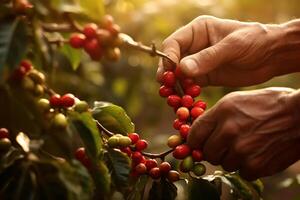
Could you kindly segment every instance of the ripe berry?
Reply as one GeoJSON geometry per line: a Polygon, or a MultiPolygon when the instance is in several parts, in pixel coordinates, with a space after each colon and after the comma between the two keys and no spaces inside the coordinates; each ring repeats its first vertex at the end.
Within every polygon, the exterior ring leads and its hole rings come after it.
{"type": "Polygon", "coordinates": [[[138,164],[135,168],[135,171],[138,172],[139,175],[142,175],[146,173],[147,172],[147,168],[145,164],[143,163],[138,164]]]}
{"type": "Polygon", "coordinates": [[[181,103],[183,107],[191,108],[193,106],[194,100],[190,95],[184,95],[181,100],[181,103]]]}
{"type": "Polygon", "coordinates": [[[92,165],[91,161],[86,155],[83,159],[82,161],[81,159],[81,163],[88,169],[91,169],[91,165],[92,165]]]}
{"type": "Polygon", "coordinates": [[[102,23],[101,21],[102,26],[106,28],[112,26],[114,23],[114,18],[110,15],[105,15],[102,19],[102,23]]]}
{"type": "Polygon", "coordinates": [[[13,10],[18,13],[22,13],[22,14],[26,12],[29,9],[33,7],[33,5],[27,0],[17,0],[13,2],[13,10]]]}
{"type": "Polygon", "coordinates": [[[109,138],[107,142],[107,144],[108,144],[110,148],[115,148],[119,146],[120,137],[114,136],[113,136],[109,138]]]}
{"type": "Polygon", "coordinates": [[[207,104],[201,100],[199,100],[195,102],[193,106],[195,107],[199,107],[203,109],[204,111],[207,107],[207,104]]]}
{"type": "Polygon", "coordinates": [[[128,136],[131,140],[131,143],[134,144],[139,140],[139,135],[136,133],[129,133],[128,136]]]}
{"type": "Polygon", "coordinates": [[[182,145],[177,146],[173,152],[173,157],[177,159],[183,159],[187,157],[191,152],[191,150],[189,146],[185,144],[180,144],[182,145]]]}
{"type": "Polygon", "coordinates": [[[159,168],[157,167],[153,167],[155,168],[152,168],[149,172],[150,177],[154,179],[159,179],[161,176],[161,172],[159,168]]]}
{"type": "Polygon", "coordinates": [[[192,119],[195,119],[199,116],[204,113],[204,110],[202,108],[198,107],[194,107],[190,110],[192,111],[190,112],[192,117],[194,118],[192,119]]]}
{"type": "Polygon", "coordinates": [[[114,24],[111,26],[107,27],[107,30],[112,34],[110,35],[117,36],[119,34],[121,29],[119,25],[115,24],[114,24]]]}
{"type": "Polygon", "coordinates": [[[160,87],[159,92],[160,96],[163,97],[167,97],[173,94],[174,94],[174,89],[170,87],[164,86],[164,85],[160,87]]]}
{"type": "Polygon", "coordinates": [[[9,131],[5,128],[1,128],[0,131],[0,139],[7,138],[9,137],[9,131]]]}
{"type": "Polygon", "coordinates": [[[182,144],[183,141],[182,140],[181,136],[177,135],[173,135],[169,137],[167,143],[167,144],[170,148],[174,148],[181,144],[182,144]]]}
{"type": "Polygon", "coordinates": [[[124,153],[125,153],[130,157],[132,153],[130,147],[127,147],[119,149],[124,153]]]}
{"type": "Polygon", "coordinates": [[[0,139],[0,153],[3,152],[7,152],[11,146],[11,141],[7,138],[4,138],[0,139]]]}
{"type": "Polygon", "coordinates": [[[185,122],[178,120],[180,119],[175,119],[173,123],[173,125],[174,129],[179,130],[181,126],[181,124],[182,126],[185,122]]]}
{"type": "Polygon", "coordinates": [[[84,35],[88,38],[95,38],[97,35],[97,31],[98,27],[97,25],[93,23],[88,23],[90,24],[86,24],[83,29],[83,31],[84,35]]]}
{"type": "Polygon", "coordinates": [[[181,106],[181,98],[177,95],[170,95],[169,97],[168,95],[167,101],[168,105],[172,107],[177,108],[181,106]]]}
{"type": "Polygon", "coordinates": [[[83,147],[81,147],[77,149],[75,153],[75,158],[80,161],[81,161],[86,157],[85,148],[83,147]]]}
{"type": "Polygon", "coordinates": [[[183,139],[186,140],[190,130],[190,125],[186,124],[185,124],[181,126],[179,132],[180,130],[180,134],[183,139]]]}
{"type": "Polygon", "coordinates": [[[159,168],[162,174],[167,174],[171,169],[171,165],[167,162],[162,162],[159,166],[159,168]]]}
{"type": "Polygon", "coordinates": [[[132,159],[134,163],[140,163],[143,159],[143,157],[141,153],[137,151],[135,152],[133,152],[132,155],[132,159]]]}
{"type": "Polygon", "coordinates": [[[194,80],[189,78],[185,78],[180,81],[181,85],[183,88],[184,89],[185,89],[190,86],[194,84],[194,80]]]}
{"type": "Polygon", "coordinates": [[[179,66],[177,66],[175,70],[175,74],[176,78],[181,79],[185,78],[185,77],[181,70],[179,66]]]}
{"type": "Polygon", "coordinates": [[[193,168],[193,164],[194,166],[193,160],[191,156],[189,156],[185,158],[180,164],[180,169],[181,171],[186,173],[187,172],[191,171],[193,168]]]}
{"type": "Polygon", "coordinates": [[[176,112],[176,114],[179,119],[180,120],[185,121],[189,118],[190,114],[188,108],[184,107],[180,107],[176,112]]]}
{"type": "Polygon", "coordinates": [[[73,33],[70,37],[69,41],[70,45],[74,48],[82,48],[84,45],[86,39],[85,35],[84,35],[80,33],[73,33]]]}
{"type": "Polygon", "coordinates": [[[99,51],[102,52],[100,49],[101,49],[101,47],[99,41],[95,38],[91,39],[89,39],[85,41],[84,46],[85,51],[89,54],[92,55],[96,55],[99,51]]]}
{"type": "Polygon", "coordinates": [[[205,165],[202,164],[202,163],[198,163],[194,165],[193,169],[193,173],[197,176],[201,176],[205,174],[206,173],[206,169],[205,165]]]}
{"type": "Polygon", "coordinates": [[[203,159],[203,155],[202,151],[198,150],[193,150],[192,153],[192,157],[195,162],[201,162],[203,159]]]}
{"type": "Polygon", "coordinates": [[[155,167],[157,167],[157,161],[154,159],[149,159],[147,160],[146,160],[145,164],[147,168],[148,171],[155,167]]]}
{"type": "Polygon", "coordinates": [[[172,170],[168,172],[167,179],[171,182],[175,182],[179,180],[180,178],[180,176],[178,172],[174,170],[172,170]]]}
{"type": "Polygon", "coordinates": [[[54,128],[63,129],[67,127],[68,123],[67,124],[67,119],[64,114],[60,113],[59,113],[55,115],[53,119],[52,124],[54,128]]]}
{"type": "Polygon", "coordinates": [[[75,104],[75,98],[73,94],[66,94],[62,96],[61,99],[61,105],[66,108],[71,107],[75,104]]]}
{"type": "Polygon", "coordinates": [[[23,79],[26,73],[27,72],[25,67],[23,66],[18,67],[20,68],[15,69],[15,70],[12,75],[12,79],[16,81],[19,81],[23,79]]]}
{"type": "Polygon", "coordinates": [[[32,63],[28,60],[22,60],[20,64],[20,66],[22,66],[26,69],[26,73],[27,72],[32,69],[32,63]]]}
{"type": "Polygon", "coordinates": [[[135,145],[137,151],[141,151],[147,148],[148,144],[148,142],[147,141],[142,139],[143,140],[138,140],[135,145]]]}
{"type": "Polygon", "coordinates": [[[162,80],[163,84],[168,87],[174,87],[176,83],[176,78],[174,72],[170,71],[165,71],[167,72],[164,72],[162,80]]]}
{"type": "Polygon", "coordinates": [[[58,107],[62,106],[62,103],[60,95],[56,94],[54,95],[52,95],[49,101],[50,101],[51,108],[52,107],[58,107]]]}
{"type": "Polygon", "coordinates": [[[185,90],[185,94],[189,95],[193,97],[196,97],[200,95],[201,91],[201,87],[197,85],[193,84],[195,85],[192,85],[186,88],[185,90]]]}
{"type": "Polygon", "coordinates": [[[131,145],[131,139],[130,138],[126,136],[123,136],[119,138],[119,146],[122,147],[129,147],[127,146],[131,145]]]}

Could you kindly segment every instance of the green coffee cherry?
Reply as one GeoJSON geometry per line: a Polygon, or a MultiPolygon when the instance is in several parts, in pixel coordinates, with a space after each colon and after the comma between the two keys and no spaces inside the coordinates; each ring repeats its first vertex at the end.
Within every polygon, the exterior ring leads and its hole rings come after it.
{"type": "Polygon", "coordinates": [[[197,176],[201,176],[205,174],[206,173],[206,169],[205,165],[202,164],[202,163],[198,163],[194,165],[193,169],[193,173],[197,176]]]}
{"type": "Polygon", "coordinates": [[[181,163],[180,166],[180,170],[183,172],[188,172],[192,170],[193,169],[193,165],[194,165],[192,156],[190,156],[186,157],[181,163]]]}
{"type": "Polygon", "coordinates": [[[113,136],[108,139],[108,143],[109,147],[114,148],[118,147],[119,145],[120,138],[115,136],[113,136]]]}
{"type": "Polygon", "coordinates": [[[89,106],[87,102],[85,101],[79,101],[75,103],[74,111],[75,109],[75,111],[80,113],[88,111],[89,106]]]}
{"type": "Polygon", "coordinates": [[[122,147],[127,147],[131,145],[131,141],[132,142],[130,138],[126,136],[123,136],[119,138],[119,146],[122,147]]]}
{"type": "Polygon", "coordinates": [[[28,73],[28,75],[35,83],[40,84],[44,84],[45,82],[45,75],[42,73],[34,69],[32,70],[28,73]]]}
{"type": "Polygon", "coordinates": [[[0,139],[0,152],[3,152],[1,153],[6,152],[7,152],[11,146],[11,141],[7,138],[2,138],[4,139],[0,139]]]}
{"type": "Polygon", "coordinates": [[[36,84],[34,90],[34,95],[36,96],[40,96],[44,94],[44,89],[42,85],[38,84],[36,84]]]}
{"type": "Polygon", "coordinates": [[[48,99],[41,98],[41,100],[40,98],[37,104],[38,108],[41,112],[45,112],[50,110],[51,106],[50,108],[50,104],[48,99]]]}
{"type": "Polygon", "coordinates": [[[22,80],[21,84],[22,88],[28,91],[34,91],[35,89],[35,84],[29,77],[25,76],[22,80]]]}
{"type": "Polygon", "coordinates": [[[61,113],[59,113],[55,115],[53,119],[52,124],[54,128],[63,129],[65,129],[66,128],[68,124],[67,119],[65,115],[61,113]]]}

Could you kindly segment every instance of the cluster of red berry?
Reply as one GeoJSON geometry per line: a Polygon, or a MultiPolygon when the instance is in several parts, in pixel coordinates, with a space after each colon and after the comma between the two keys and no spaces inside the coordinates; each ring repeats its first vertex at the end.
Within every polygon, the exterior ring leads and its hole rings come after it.
{"type": "Polygon", "coordinates": [[[74,48],[83,48],[85,51],[92,59],[97,61],[101,59],[103,56],[109,60],[114,61],[118,60],[121,56],[119,47],[122,43],[120,36],[119,38],[120,29],[119,25],[115,24],[112,15],[105,15],[100,25],[93,23],[86,24],[81,32],[82,33],[73,33],[70,37],[69,41],[70,45],[74,48]]]}
{"type": "Polygon", "coordinates": [[[0,128],[0,155],[6,153],[8,151],[11,146],[12,145],[10,140],[9,137],[9,131],[5,128],[0,128]]]}

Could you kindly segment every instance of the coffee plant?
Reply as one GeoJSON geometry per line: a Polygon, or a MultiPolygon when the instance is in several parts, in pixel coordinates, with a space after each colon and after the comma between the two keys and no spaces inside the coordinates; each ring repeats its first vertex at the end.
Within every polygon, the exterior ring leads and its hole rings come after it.
{"type": "Polygon", "coordinates": [[[169,150],[159,153],[152,153],[146,150],[151,142],[142,138],[140,134],[135,132],[135,126],[123,108],[108,102],[97,101],[92,105],[70,93],[58,93],[51,88],[48,79],[50,71],[49,66],[54,66],[58,57],[52,52],[59,49],[76,70],[80,62],[91,60],[98,62],[114,62],[119,61],[124,47],[135,49],[153,56],[158,56],[172,62],[169,57],[156,49],[154,45],[147,46],[133,40],[129,35],[122,33],[120,27],[111,15],[101,15],[103,6],[100,1],[85,0],[75,1],[53,1],[1,0],[0,47],[1,92],[5,96],[1,101],[1,110],[7,118],[14,119],[16,112],[31,119],[32,126],[24,116],[20,123],[12,120],[0,129],[0,199],[118,199],[135,200],[144,199],[169,200],[176,199],[178,186],[186,188],[186,199],[221,199],[223,185],[227,185],[233,199],[261,199],[262,187],[261,181],[248,182],[240,178],[238,172],[215,171],[211,174],[206,173],[201,149],[191,149],[186,143],[191,124],[206,110],[206,103],[198,98],[202,88],[191,79],[185,77],[175,65],[164,73],[161,87],[157,89],[160,96],[166,99],[167,104],[174,110],[176,118],[172,125],[178,133],[170,136],[166,142],[169,150]],[[21,125],[34,127],[32,133],[23,131],[21,125]],[[88,55],[86,59],[80,60],[80,54],[88,55]],[[5,106],[6,97],[11,104],[5,106]],[[26,109],[19,109],[21,105],[25,105],[26,109]]]}

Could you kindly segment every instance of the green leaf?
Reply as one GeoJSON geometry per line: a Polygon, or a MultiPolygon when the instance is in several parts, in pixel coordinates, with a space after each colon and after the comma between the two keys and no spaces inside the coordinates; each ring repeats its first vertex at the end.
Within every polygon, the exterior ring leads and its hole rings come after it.
{"type": "Polygon", "coordinates": [[[83,9],[83,13],[85,14],[91,19],[97,22],[99,22],[104,14],[104,8],[103,1],[87,0],[79,0],[80,2],[81,8],[83,9]]]}
{"type": "Polygon", "coordinates": [[[7,64],[12,68],[16,66],[21,60],[26,50],[27,46],[26,25],[21,21],[17,19],[15,20],[8,19],[10,20],[3,20],[0,25],[0,71],[1,73],[4,67],[6,63],[7,64]]]}
{"type": "Polygon", "coordinates": [[[80,51],[80,50],[72,48],[71,47],[70,45],[64,45],[64,46],[60,48],[60,50],[66,57],[69,61],[70,62],[73,69],[74,70],[76,70],[78,67],[81,61],[81,55],[82,55],[80,51]]]}
{"type": "Polygon", "coordinates": [[[11,147],[9,151],[3,155],[0,155],[0,173],[4,170],[12,165],[18,160],[23,158],[25,156],[23,156],[21,151],[13,147],[11,147]]]}
{"type": "Polygon", "coordinates": [[[105,153],[106,162],[112,176],[112,180],[114,185],[119,188],[128,186],[128,181],[129,175],[131,168],[131,164],[130,160],[127,155],[119,151],[112,149],[109,148],[107,151],[106,155],[105,153]]]}
{"type": "Polygon", "coordinates": [[[149,193],[149,200],[173,200],[176,198],[177,194],[177,190],[176,186],[165,179],[162,179],[158,182],[154,181],[151,189],[149,193]]]}
{"type": "Polygon", "coordinates": [[[123,196],[126,196],[126,200],[138,200],[143,199],[143,197],[147,183],[148,183],[149,179],[152,179],[147,175],[143,176],[140,176],[137,181],[129,183],[134,184],[133,189],[128,193],[123,196]]]}
{"type": "Polygon", "coordinates": [[[101,197],[105,196],[109,193],[110,189],[111,181],[111,177],[109,171],[107,167],[103,161],[99,161],[96,167],[97,168],[92,168],[90,171],[91,174],[93,179],[96,186],[96,192],[95,196],[101,197]]]}
{"type": "Polygon", "coordinates": [[[93,114],[94,118],[100,122],[103,126],[112,132],[121,134],[126,135],[127,133],[134,132],[135,127],[131,120],[124,110],[124,109],[116,105],[110,103],[104,102],[95,102],[93,110],[93,114]]]}
{"type": "Polygon", "coordinates": [[[206,180],[202,179],[191,178],[193,179],[189,180],[188,187],[188,200],[200,200],[198,199],[205,200],[220,200],[220,196],[217,189],[213,184],[206,180]]]}

